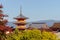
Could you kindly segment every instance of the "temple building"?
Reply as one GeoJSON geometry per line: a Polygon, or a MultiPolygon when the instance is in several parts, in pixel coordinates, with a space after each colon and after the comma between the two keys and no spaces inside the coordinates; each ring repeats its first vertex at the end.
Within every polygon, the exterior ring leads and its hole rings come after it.
{"type": "Polygon", "coordinates": [[[29,18],[27,17],[25,17],[22,13],[22,7],[20,7],[20,12],[19,16],[15,17],[14,19],[18,20],[13,24],[16,24],[16,28],[21,29],[25,29],[26,27],[26,23],[27,25],[26,20],[27,19],[29,18]]]}
{"type": "Polygon", "coordinates": [[[51,27],[50,28],[54,31],[60,31],[60,23],[53,23],[55,24],[51,27]]]}
{"type": "Polygon", "coordinates": [[[51,27],[54,28],[60,28],[60,23],[53,23],[55,24],[51,27]]]}

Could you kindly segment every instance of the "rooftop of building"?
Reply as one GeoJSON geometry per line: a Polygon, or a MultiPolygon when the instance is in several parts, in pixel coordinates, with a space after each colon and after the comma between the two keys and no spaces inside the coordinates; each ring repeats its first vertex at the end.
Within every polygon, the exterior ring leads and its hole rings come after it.
{"type": "Polygon", "coordinates": [[[20,7],[20,14],[16,17],[14,18],[17,19],[28,19],[28,17],[25,17],[22,13],[22,7],[20,7]]]}
{"type": "Polygon", "coordinates": [[[54,28],[60,28],[60,23],[53,23],[55,24],[51,27],[54,28]]]}
{"type": "Polygon", "coordinates": [[[2,4],[0,4],[0,8],[3,8],[2,4]]]}

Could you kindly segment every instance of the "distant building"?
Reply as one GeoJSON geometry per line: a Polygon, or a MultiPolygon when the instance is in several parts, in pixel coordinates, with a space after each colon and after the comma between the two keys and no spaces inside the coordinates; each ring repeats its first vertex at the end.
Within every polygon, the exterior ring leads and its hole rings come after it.
{"type": "Polygon", "coordinates": [[[60,23],[53,23],[55,24],[51,27],[50,28],[54,31],[60,31],[60,23]]]}
{"type": "Polygon", "coordinates": [[[49,25],[48,27],[46,23],[41,23],[43,22],[39,23],[34,22],[32,23],[31,23],[27,29],[32,29],[30,30],[38,28],[36,29],[43,31],[47,31],[52,32],[52,31],[49,27],[49,25]]]}
{"type": "Polygon", "coordinates": [[[49,28],[46,23],[33,23],[32,22],[31,27],[41,28],[45,29],[49,29],[49,28]]]}
{"type": "Polygon", "coordinates": [[[14,19],[18,20],[17,21],[16,23],[15,21],[16,27],[16,28],[21,29],[26,29],[26,23],[27,25],[26,20],[27,19],[29,19],[23,15],[22,12],[22,8],[20,8],[20,12],[19,16],[15,17],[14,19]]]}

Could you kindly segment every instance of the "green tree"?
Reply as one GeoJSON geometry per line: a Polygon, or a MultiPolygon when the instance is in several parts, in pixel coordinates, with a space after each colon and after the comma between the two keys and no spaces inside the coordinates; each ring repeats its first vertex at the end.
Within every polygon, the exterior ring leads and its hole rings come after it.
{"type": "Polygon", "coordinates": [[[16,28],[14,32],[6,36],[7,37],[6,40],[20,40],[20,37],[21,35],[18,29],[16,28]]]}
{"type": "Polygon", "coordinates": [[[43,31],[42,34],[42,40],[45,40],[43,39],[48,40],[57,40],[56,35],[54,33],[50,32],[43,31]]]}
{"type": "Polygon", "coordinates": [[[33,29],[35,30],[25,30],[23,34],[23,39],[28,40],[37,39],[35,40],[39,39],[40,40],[41,38],[41,34],[40,30],[33,29]]]}
{"type": "Polygon", "coordinates": [[[19,31],[18,29],[14,29],[16,30],[12,33],[6,36],[7,37],[6,40],[57,40],[56,37],[56,35],[51,32],[44,31],[42,32],[39,30],[38,29],[28,30],[27,29],[22,31],[21,30],[19,31]]]}

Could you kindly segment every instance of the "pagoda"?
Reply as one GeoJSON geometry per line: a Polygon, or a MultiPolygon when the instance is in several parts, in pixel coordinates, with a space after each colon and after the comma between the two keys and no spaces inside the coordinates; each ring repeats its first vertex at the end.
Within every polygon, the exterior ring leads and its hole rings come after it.
{"type": "Polygon", "coordinates": [[[25,17],[22,13],[22,7],[20,7],[20,12],[19,16],[15,17],[14,19],[18,20],[15,22],[16,26],[16,28],[21,29],[26,29],[26,23],[27,25],[26,20],[27,19],[29,18],[27,17],[25,17]]]}
{"type": "Polygon", "coordinates": [[[4,17],[8,17],[8,15],[3,14],[2,7],[3,9],[2,3],[0,6],[0,21],[4,21],[3,20],[4,17]]]}

